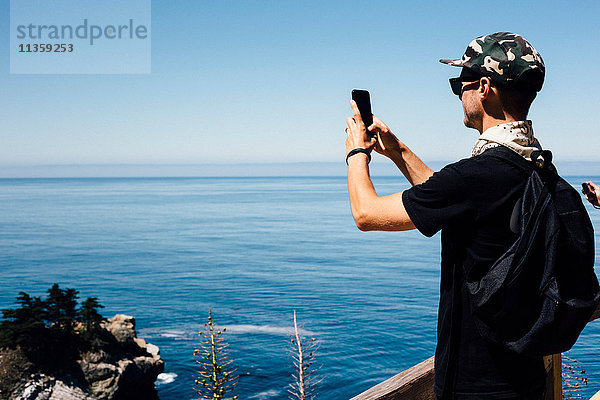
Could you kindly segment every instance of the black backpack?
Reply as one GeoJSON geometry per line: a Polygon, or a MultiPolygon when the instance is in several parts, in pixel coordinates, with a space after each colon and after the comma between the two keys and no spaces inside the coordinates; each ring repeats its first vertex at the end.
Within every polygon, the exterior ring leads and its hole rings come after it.
{"type": "Polygon", "coordinates": [[[512,151],[496,151],[490,148],[488,155],[507,161],[524,171],[528,176],[523,195],[516,204],[511,224],[519,235],[517,239],[484,276],[471,281],[467,275],[467,290],[475,322],[482,336],[522,355],[539,356],[563,352],[572,347],[600,301],[600,288],[593,268],[595,256],[593,227],[578,192],[559,176],[551,162],[552,154],[548,151],[533,152],[531,163],[512,151]]]}

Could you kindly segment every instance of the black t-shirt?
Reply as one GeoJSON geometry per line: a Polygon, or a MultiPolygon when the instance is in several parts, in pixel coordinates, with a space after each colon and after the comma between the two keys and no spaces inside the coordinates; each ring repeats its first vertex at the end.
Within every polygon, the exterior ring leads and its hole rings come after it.
{"type": "Polygon", "coordinates": [[[450,357],[451,343],[458,343],[453,387],[456,399],[498,399],[513,398],[517,395],[538,390],[544,386],[546,374],[542,358],[528,358],[494,345],[481,337],[471,316],[466,290],[465,279],[474,280],[482,275],[516,238],[510,229],[510,217],[515,203],[522,193],[527,178],[522,171],[500,158],[504,152],[513,151],[503,147],[489,149],[481,155],[456,162],[435,173],[424,183],[413,187],[403,193],[402,197],[405,208],[413,223],[420,232],[429,237],[441,230],[442,250],[440,299],[438,317],[438,337],[435,359],[435,393],[441,397],[445,384],[452,384],[448,366],[450,357]],[[451,330],[451,314],[453,297],[460,325],[451,330]],[[454,285],[459,285],[455,296],[454,285]]]}

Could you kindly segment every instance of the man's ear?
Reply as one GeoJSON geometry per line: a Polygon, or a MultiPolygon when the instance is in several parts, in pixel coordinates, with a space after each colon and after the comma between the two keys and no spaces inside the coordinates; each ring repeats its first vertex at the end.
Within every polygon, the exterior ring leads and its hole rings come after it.
{"type": "Polygon", "coordinates": [[[491,80],[487,77],[484,77],[480,78],[480,84],[478,90],[478,94],[481,100],[485,100],[491,95],[492,91],[492,85],[491,80]]]}

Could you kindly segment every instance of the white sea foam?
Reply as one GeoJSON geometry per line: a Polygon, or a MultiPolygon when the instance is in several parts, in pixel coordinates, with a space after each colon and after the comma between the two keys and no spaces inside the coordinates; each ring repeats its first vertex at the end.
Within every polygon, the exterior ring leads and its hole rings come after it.
{"type": "Polygon", "coordinates": [[[179,330],[165,330],[161,332],[160,331],[160,336],[170,338],[179,338],[185,336],[186,336],[186,332],[179,330]]]}
{"type": "MultiPolygon", "coordinates": [[[[289,326],[255,325],[249,324],[241,324],[237,325],[218,325],[217,329],[226,328],[226,333],[234,334],[266,334],[278,336],[288,336],[293,333],[293,327],[289,326]]],[[[195,338],[199,330],[203,330],[201,326],[190,326],[189,329],[183,330],[179,329],[159,328],[141,329],[138,335],[149,340],[156,337],[160,337],[172,339],[191,339],[195,338]]],[[[301,336],[316,336],[315,332],[299,328],[301,336]]]]}
{"type": "Polygon", "coordinates": [[[273,398],[278,398],[282,392],[274,389],[271,389],[266,391],[258,393],[249,399],[266,400],[273,398]]]}
{"type": "MultiPolygon", "coordinates": [[[[282,327],[266,325],[246,325],[243,324],[239,325],[225,325],[226,331],[228,333],[235,334],[258,333],[276,335],[286,336],[290,335],[293,331],[293,327],[282,327]]],[[[301,335],[306,336],[311,336],[316,334],[311,331],[300,329],[301,335]]]]}
{"type": "Polygon", "coordinates": [[[157,377],[156,385],[161,385],[168,384],[173,382],[177,376],[177,374],[175,373],[160,373],[157,377]]]}
{"type": "Polygon", "coordinates": [[[146,328],[138,330],[138,336],[146,339],[150,340],[157,337],[176,338],[183,338],[191,335],[198,332],[190,331],[186,331],[178,329],[158,328],[146,328]]]}

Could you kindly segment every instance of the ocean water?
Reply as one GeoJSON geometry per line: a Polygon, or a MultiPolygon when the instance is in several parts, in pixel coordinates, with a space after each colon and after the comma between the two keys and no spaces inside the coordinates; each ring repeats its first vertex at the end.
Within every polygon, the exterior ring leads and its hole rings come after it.
{"type": "MultiPolygon", "coordinates": [[[[218,325],[228,328],[224,336],[230,344],[230,356],[240,377],[236,392],[242,399],[284,399],[291,379],[291,361],[288,349],[294,309],[306,335],[318,339],[317,365],[322,383],[318,386],[319,399],[347,399],[433,355],[435,349],[437,304],[439,297],[440,237],[426,238],[416,232],[358,232],[351,217],[345,177],[270,177],[266,178],[134,178],[0,179],[0,308],[12,307],[19,290],[41,296],[54,283],[80,290],[80,298],[99,296],[106,318],[118,313],[136,316],[138,335],[159,346],[167,367],[157,386],[161,400],[193,399],[196,368],[194,354],[198,331],[206,320],[209,306],[218,325]]],[[[577,392],[587,399],[600,388],[600,363],[599,354],[600,321],[589,324],[568,356],[576,359],[589,383],[577,392]]],[[[375,186],[381,196],[409,188],[407,182],[400,177],[374,177],[375,186]]],[[[596,231],[600,231],[600,210],[589,209],[596,231]]],[[[598,177],[567,177],[576,188],[583,181],[598,177]]]]}

